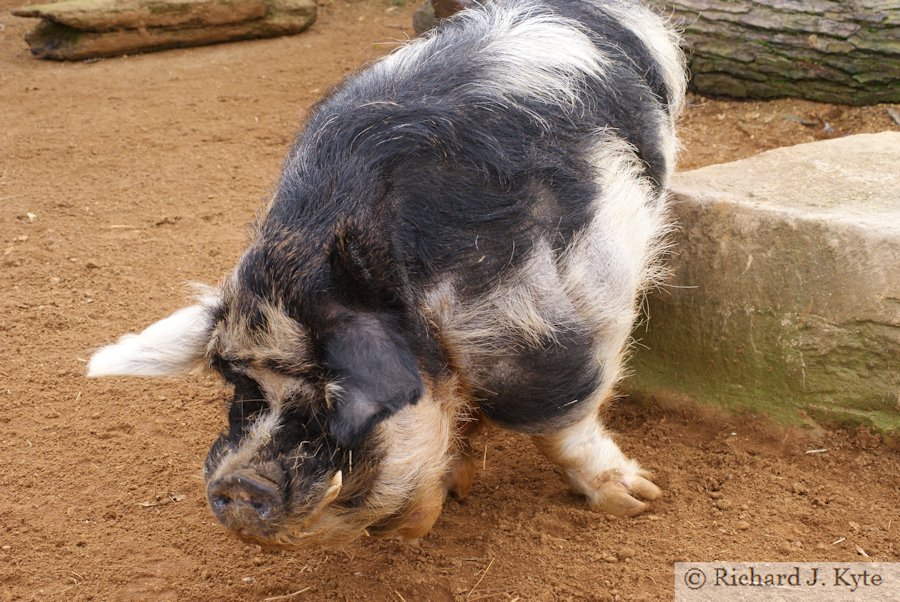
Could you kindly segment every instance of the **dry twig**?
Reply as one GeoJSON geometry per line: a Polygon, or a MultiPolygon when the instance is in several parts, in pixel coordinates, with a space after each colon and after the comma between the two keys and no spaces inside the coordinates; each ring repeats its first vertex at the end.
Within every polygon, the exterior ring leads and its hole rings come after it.
{"type": "Polygon", "coordinates": [[[481,583],[494,562],[495,558],[496,557],[492,557],[488,565],[484,571],[479,579],[467,595],[466,598],[468,599],[474,592],[481,583]]]}

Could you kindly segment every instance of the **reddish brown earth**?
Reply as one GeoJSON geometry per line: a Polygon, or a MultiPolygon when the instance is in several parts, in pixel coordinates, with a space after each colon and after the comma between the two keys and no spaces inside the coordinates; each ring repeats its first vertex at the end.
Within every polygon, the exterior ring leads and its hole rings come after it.
{"type": "MultiPolygon", "coordinates": [[[[184,282],[217,282],[233,264],[246,240],[248,225],[274,184],[282,158],[310,103],[345,73],[387,51],[409,35],[412,6],[324,1],[318,24],[300,36],[85,63],[57,64],[31,60],[22,37],[31,23],[7,15],[17,1],[0,0],[0,287],[0,600],[259,600],[281,596],[280,600],[670,600],[677,560],[860,560],[900,560],[900,472],[897,455],[865,432],[784,433],[756,418],[711,416],[622,402],[609,411],[623,447],[655,472],[666,493],[649,514],[631,520],[590,513],[563,485],[557,472],[521,437],[492,431],[479,443],[485,465],[467,502],[449,501],[434,530],[419,546],[367,539],[345,549],[268,553],[226,538],[206,506],[200,470],[208,445],[224,422],[222,384],[203,375],[179,381],[85,380],[85,360],[95,347],[179,307],[188,297],[184,282]]],[[[884,107],[851,108],[792,101],[741,103],[694,98],[683,123],[683,168],[747,156],[768,148],[834,135],[897,128],[884,107]]]]}

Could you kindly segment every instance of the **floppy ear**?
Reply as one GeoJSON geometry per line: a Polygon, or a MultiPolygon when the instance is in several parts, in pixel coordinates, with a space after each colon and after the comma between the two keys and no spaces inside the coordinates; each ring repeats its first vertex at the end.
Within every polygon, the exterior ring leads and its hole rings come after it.
{"type": "Polygon", "coordinates": [[[325,365],[337,376],[337,381],[329,386],[330,417],[329,429],[333,437],[343,446],[351,446],[360,441],[379,422],[407,405],[416,403],[424,391],[416,360],[402,336],[375,314],[353,314],[340,322],[324,340],[325,365]]]}
{"type": "Polygon", "coordinates": [[[87,372],[87,377],[112,376],[172,376],[185,373],[198,365],[205,355],[214,323],[212,310],[208,305],[198,304],[181,309],[170,316],[153,324],[137,335],[129,334],[121,337],[117,343],[104,347],[93,354],[89,362],[87,372]]]}

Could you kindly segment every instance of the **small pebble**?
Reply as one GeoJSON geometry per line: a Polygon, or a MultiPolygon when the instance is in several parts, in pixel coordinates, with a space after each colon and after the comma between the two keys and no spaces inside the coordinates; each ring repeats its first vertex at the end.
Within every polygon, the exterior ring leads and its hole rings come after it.
{"type": "Polygon", "coordinates": [[[249,577],[246,577],[242,578],[242,582],[247,583],[253,583],[255,578],[247,576],[249,577]]]}
{"type": "Polygon", "coordinates": [[[860,524],[855,522],[856,521],[849,521],[848,524],[851,530],[855,531],[853,532],[858,532],[861,528],[860,524]]]}
{"type": "Polygon", "coordinates": [[[735,527],[739,530],[746,530],[750,528],[750,524],[746,521],[739,521],[735,523],[735,527]]]}
{"type": "Polygon", "coordinates": [[[723,511],[728,510],[732,508],[732,504],[729,500],[725,499],[720,499],[716,501],[715,505],[718,509],[723,511]]]}
{"type": "Polygon", "coordinates": [[[624,559],[629,559],[634,557],[636,552],[635,552],[634,548],[628,547],[624,547],[619,550],[617,555],[619,559],[626,560],[624,559]]]}
{"type": "Polygon", "coordinates": [[[86,261],[85,267],[88,269],[99,269],[100,267],[96,262],[92,261],[88,261],[87,263],[86,261]]]}
{"type": "Polygon", "coordinates": [[[609,563],[613,563],[617,562],[617,558],[613,555],[609,554],[603,557],[603,560],[609,563]]]}

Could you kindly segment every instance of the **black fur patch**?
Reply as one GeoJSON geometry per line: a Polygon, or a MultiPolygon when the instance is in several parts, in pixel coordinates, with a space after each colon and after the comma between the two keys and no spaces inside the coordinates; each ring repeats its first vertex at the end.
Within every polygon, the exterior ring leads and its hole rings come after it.
{"type": "Polygon", "coordinates": [[[332,373],[340,388],[330,410],[329,431],[341,446],[351,446],[356,444],[380,421],[407,405],[416,403],[423,392],[423,385],[415,358],[395,329],[384,323],[383,318],[369,314],[350,314],[339,319],[326,336],[324,347],[324,363],[332,373]]]}
{"type": "Polygon", "coordinates": [[[559,419],[573,412],[594,390],[601,380],[602,372],[593,355],[590,333],[569,331],[560,333],[554,341],[546,340],[539,346],[520,350],[516,353],[490,361],[484,368],[491,389],[476,391],[480,407],[486,416],[504,426],[525,432],[540,432],[542,427],[557,426],[559,419]]]}

